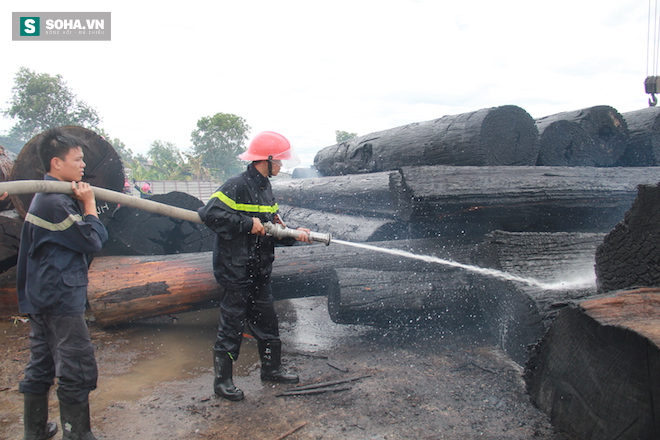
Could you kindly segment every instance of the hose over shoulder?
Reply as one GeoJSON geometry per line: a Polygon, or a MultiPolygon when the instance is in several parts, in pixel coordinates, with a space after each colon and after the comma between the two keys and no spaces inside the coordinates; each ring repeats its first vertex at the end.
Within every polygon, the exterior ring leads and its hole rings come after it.
{"type": "MultiPolygon", "coordinates": [[[[143,210],[150,212],[196,223],[203,223],[197,212],[145,199],[134,197],[129,195],[106,189],[92,186],[93,191],[97,199],[143,210]]],[[[72,194],[72,191],[70,182],[35,180],[19,180],[15,181],[0,182],[0,195],[6,191],[9,195],[19,194],[42,193],[53,193],[72,194]]]]}

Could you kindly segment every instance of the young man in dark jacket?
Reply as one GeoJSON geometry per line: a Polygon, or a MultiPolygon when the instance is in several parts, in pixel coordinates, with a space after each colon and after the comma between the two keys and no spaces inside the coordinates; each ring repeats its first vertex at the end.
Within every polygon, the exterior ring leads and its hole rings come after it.
{"type": "Polygon", "coordinates": [[[71,182],[73,195],[37,193],[33,198],[22,229],[17,268],[17,289],[20,312],[29,315],[30,328],[30,360],[25,371],[25,378],[20,382],[19,391],[24,394],[24,439],[37,440],[52,438],[58,427],[53,423],[48,423],[48,393],[57,374],[63,440],[96,440],[91,431],[88,397],[90,391],[96,388],[97,370],[93,347],[84,316],[87,290],[88,255],[100,251],[108,237],[106,229],[98,218],[95,197],[89,184],[81,181],[85,167],[82,141],[65,134],[59,129],[52,129],[44,133],[38,147],[38,153],[46,173],[43,179],[71,182]]]}
{"type": "MultiPolygon", "coordinates": [[[[235,401],[243,399],[244,393],[233,385],[232,364],[239,356],[244,324],[248,324],[257,342],[261,361],[261,380],[293,383],[298,382],[298,376],[285,370],[281,364],[281,344],[271,287],[271,274],[275,243],[292,245],[296,239],[278,239],[265,235],[264,222],[279,222],[277,215],[278,206],[274,198],[269,178],[278,174],[283,160],[292,159],[290,142],[280,134],[272,132],[262,132],[253,139],[247,151],[239,156],[242,160],[251,161],[246,171],[226,181],[199,212],[201,218],[216,234],[213,256],[213,266],[216,279],[224,288],[224,294],[221,300],[218,333],[213,350],[215,371],[214,392],[221,397],[235,401]]],[[[309,234],[301,234],[299,241],[309,242],[309,234]]]]}

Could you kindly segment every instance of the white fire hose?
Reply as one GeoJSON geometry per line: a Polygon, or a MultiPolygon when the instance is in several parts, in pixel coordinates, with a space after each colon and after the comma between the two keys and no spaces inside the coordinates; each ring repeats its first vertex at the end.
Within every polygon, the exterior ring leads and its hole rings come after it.
{"type": "MultiPolygon", "coordinates": [[[[197,212],[141,198],[136,197],[110,190],[91,186],[94,194],[97,199],[139,209],[158,214],[196,223],[204,223],[197,212]]],[[[41,193],[59,193],[72,195],[73,193],[70,182],[38,180],[18,180],[13,181],[0,182],[0,195],[6,192],[10,195],[41,193]]],[[[272,235],[276,238],[296,237],[305,232],[283,227],[282,225],[266,222],[264,226],[268,235],[272,235]]],[[[311,241],[324,243],[329,246],[332,235],[315,232],[309,232],[311,241]]]]}

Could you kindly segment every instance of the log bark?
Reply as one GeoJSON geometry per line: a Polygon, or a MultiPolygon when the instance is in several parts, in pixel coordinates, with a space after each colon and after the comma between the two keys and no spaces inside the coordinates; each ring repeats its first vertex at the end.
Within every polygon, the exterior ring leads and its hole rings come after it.
{"type": "Polygon", "coordinates": [[[0,274],[0,316],[5,318],[18,315],[19,311],[16,289],[16,267],[14,266],[0,274]]]}
{"type": "Polygon", "coordinates": [[[397,173],[391,172],[392,196],[397,206],[397,219],[410,222],[424,222],[435,225],[450,234],[472,231],[469,235],[481,236],[495,229],[522,232],[609,232],[630,206],[637,193],[637,185],[647,183],[656,183],[660,174],[658,168],[530,167],[404,167],[397,173]]]}
{"type": "Polygon", "coordinates": [[[439,266],[426,268],[418,272],[373,270],[354,268],[342,268],[336,269],[338,281],[329,291],[328,306],[330,317],[334,322],[342,324],[359,324],[392,327],[414,325],[433,325],[444,330],[450,330],[466,326],[475,327],[479,319],[465,271],[457,268],[439,266]]]}
{"type": "Polygon", "coordinates": [[[339,176],[316,178],[281,180],[272,182],[274,195],[280,204],[339,214],[345,214],[389,219],[393,218],[395,212],[390,195],[389,182],[389,172],[383,172],[357,176],[339,176]]]}
{"type": "Polygon", "coordinates": [[[660,289],[643,288],[638,290],[616,292],[609,295],[589,298],[560,312],[547,333],[536,347],[526,367],[524,377],[533,403],[550,416],[555,426],[576,438],[591,440],[607,438],[626,439],[660,439],[660,289]]]}
{"type": "Polygon", "coordinates": [[[596,252],[595,267],[599,292],[606,292],[641,286],[653,287],[660,286],[660,225],[658,221],[660,214],[660,186],[640,185],[638,189],[638,194],[631,207],[625,214],[622,221],[617,224],[606,236],[596,252]]]}
{"type": "Polygon", "coordinates": [[[0,273],[4,272],[16,265],[19,247],[21,231],[23,220],[15,210],[0,212],[0,237],[3,237],[0,241],[0,273]]]}
{"type": "Polygon", "coordinates": [[[593,166],[604,167],[615,166],[623,155],[626,148],[628,133],[626,122],[617,110],[609,106],[601,105],[574,111],[564,112],[544,117],[537,120],[537,124],[548,124],[560,120],[565,120],[577,123],[581,127],[590,135],[595,144],[595,149],[589,150],[593,166]]]}
{"type": "Polygon", "coordinates": [[[472,273],[470,282],[485,325],[494,336],[499,346],[517,363],[523,366],[529,356],[529,347],[540,339],[559,310],[572,301],[595,294],[593,266],[595,249],[602,241],[604,234],[570,233],[515,233],[496,231],[487,236],[475,249],[473,261],[476,265],[538,280],[553,285],[545,288],[472,273]]]}
{"type": "MultiPolygon", "coordinates": [[[[84,180],[94,186],[120,192],[123,191],[124,183],[123,165],[119,156],[113,147],[103,138],[94,132],[81,127],[73,126],[62,127],[63,132],[76,137],[83,141],[84,160],[86,164],[84,180]]],[[[45,173],[44,169],[37,154],[37,146],[43,136],[43,132],[31,139],[23,148],[16,159],[9,180],[42,180],[45,173]]],[[[32,194],[10,195],[13,204],[23,218],[26,214],[33,196],[32,194]]],[[[116,208],[116,204],[100,202],[97,207],[100,219],[105,223],[110,217],[116,208]]]]}
{"type": "Polygon", "coordinates": [[[485,166],[504,165],[535,165],[538,152],[538,132],[530,115],[520,107],[509,105],[456,115],[445,116],[434,120],[410,124],[357,137],[320,150],[314,160],[314,167],[324,176],[377,172],[397,169],[402,166],[429,165],[485,166]]]}
{"type": "MultiPolygon", "coordinates": [[[[0,181],[4,181],[8,180],[14,163],[14,159],[15,155],[6,149],[2,146],[0,146],[0,181]]],[[[0,211],[5,210],[10,208],[11,199],[7,199],[0,202],[0,211]]]]}
{"type": "MultiPolygon", "coordinates": [[[[109,240],[101,255],[163,255],[181,253],[205,252],[213,250],[214,233],[204,225],[154,213],[132,207],[120,206],[106,223],[109,235],[109,240]]],[[[165,194],[151,196],[150,200],[172,206],[195,211],[204,204],[198,199],[185,193],[175,191],[165,194]]]]}
{"type": "Polygon", "coordinates": [[[596,144],[590,135],[576,122],[565,120],[549,121],[551,120],[540,120],[536,122],[539,133],[539,153],[536,166],[596,166],[595,156],[597,156],[596,151],[596,144]]]}
{"type": "Polygon", "coordinates": [[[622,114],[629,130],[629,134],[626,148],[623,155],[617,165],[633,167],[654,166],[660,165],[660,108],[654,107],[647,108],[622,114]]]}
{"type": "Polygon", "coordinates": [[[393,240],[404,235],[405,225],[393,220],[380,219],[360,216],[352,216],[319,211],[315,210],[284,205],[279,205],[279,213],[288,227],[303,227],[315,231],[331,234],[333,239],[338,239],[356,242],[381,241],[393,240]]]}

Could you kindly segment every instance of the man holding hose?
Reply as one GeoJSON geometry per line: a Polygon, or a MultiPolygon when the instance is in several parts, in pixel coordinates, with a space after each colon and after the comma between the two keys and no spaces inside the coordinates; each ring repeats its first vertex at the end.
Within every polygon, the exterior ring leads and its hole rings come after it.
{"type": "MultiPolygon", "coordinates": [[[[261,361],[261,379],[267,381],[298,383],[298,376],[285,370],[281,363],[281,343],[271,287],[271,274],[275,243],[291,245],[297,240],[292,238],[280,239],[265,235],[264,222],[278,222],[278,206],[274,198],[269,178],[278,174],[284,160],[290,160],[294,157],[289,141],[280,134],[267,131],[259,134],[252,140],[247,151],[238,156],[241,160],[251,161],[246,171],[226,181],[199,212],[202,221],[216,233],[213,256],[213,265],[215,278],[224,288],[224,294],[221,300],[217,339],[213,348],[215,377],[213,390],[218,396],[234,401],[244,399],[244,393],[233,384],[233,361],[238,359],[244,325],[246,321],[257,342],[261,361]]],[[[309,243],[309,230],[299,229],[305,232],[296,239],[309,243]]]]}
{"type": "Polygon", "coordinates": [[[98,218],[95,197],[90,184],[81,181],[85,167],[82,141],[55,128],[44,133],[37,148],[38,155],[46,172],[43,180],[71,182],[73,195],[53,193],[36,193],[31,203],[22,230],[17,266],[17,289],[20,313],[28,314],[30,325],[30,359],[18,391],[24,394],[24,440],[45,440],[54,436],[58,427],[53,423],[48,423],[48,393],[56,375],[58,380],[57,392],[64,440],[96,440],[90,428],[89,393],[96,388],[98,375],[93,346],[84,316],[87,294],[88,255],[100,251],[108,237],[106,229],[98,218]]]}

